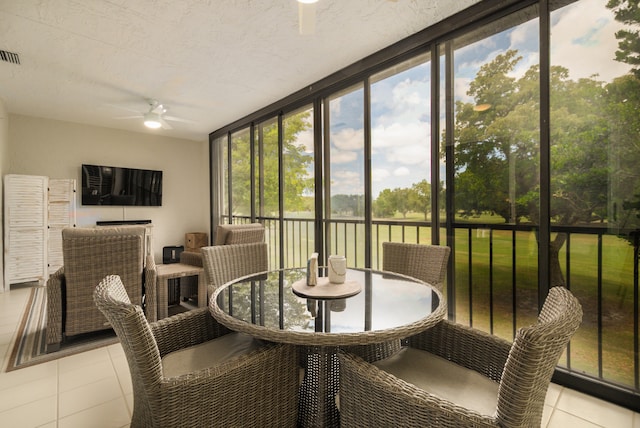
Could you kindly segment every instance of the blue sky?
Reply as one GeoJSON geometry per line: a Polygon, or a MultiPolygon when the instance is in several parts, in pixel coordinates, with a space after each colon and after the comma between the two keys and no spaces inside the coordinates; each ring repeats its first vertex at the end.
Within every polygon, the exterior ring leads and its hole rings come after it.
{"type": "MultiPolygon", "coordinates": [[[[430,62],[426,55],[424,63],[372,84],[372,182],[374,198],[383,189],[408,187],[424,179],[430,181],[430,62]]],[[[552,13],[552,43],[551,60],[553,65],[561,65],[569,69],[571,79],[585,78],[597,74],[601,80],[608,81],[627,72],[630,66],[613,61],[617,44],[614,34],[621,26],[606,7],[606,0],[583,0],[552,13]]],[[[332,194],[364,194],[363,176],[364,172],[363,146],[364,136],[363,91],[360,87],[331,101],[331,178],[332,194]]],[[[472,44],[454,50],[455,98],[467,102],[474,102],[467,94],[468,85],[474,78],[480,67],[510,49],[516,49],[523,58],[513,72],[513,77],[519,78],[527,69],[539,62],[538,45],[538,20],[534,19],[472,44]]],[[[302,141],[308,141],[310,136],[301,136],[302,141]]]]}

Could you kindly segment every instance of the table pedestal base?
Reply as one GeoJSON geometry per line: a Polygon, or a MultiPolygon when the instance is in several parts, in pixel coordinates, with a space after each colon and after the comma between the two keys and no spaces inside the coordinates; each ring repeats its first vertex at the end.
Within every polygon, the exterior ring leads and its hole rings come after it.
{"type": "Polygon", "coordinates": [[[307,347],[306,352],[306,362],[304,379],[300,388],[299,397],[298,427],[340,427],[339,413],[335,401],[335,397],[339,389],[339,370],[336,347],[307,347]]]}
{"type": "MultiPolygon", "coordinates": [[[[337,354],[340,348],[332,346],[318,346],[316,347],[302,347],[301,351],[305,370],[304,379],[299,391],[299,400],[298,427],[340,427],[340,415],[336,401],[336,395],[339,391],[340,381],[340,372],[337,354]]],[[[373,362],[390,356],[400,350],[401,346],[400,340],[393,340],[388,342],[377,344],[343,347],[344,351],[358,355],[368,362],[373,362]]]]}

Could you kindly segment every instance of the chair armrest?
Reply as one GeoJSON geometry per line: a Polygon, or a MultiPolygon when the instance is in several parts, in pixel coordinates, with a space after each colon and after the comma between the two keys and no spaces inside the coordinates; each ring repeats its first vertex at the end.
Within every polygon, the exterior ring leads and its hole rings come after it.
{"type": "Polygon", "coordinates": [[[444,319],[434,327],[407,339],[409,346],[429,352],[451,361],[459,365],[473,370],[499,383],[511,348],[511,343],[505,340],[476,329],[451,322],[444,319]]]}
{"type": "Polygon", "coordinates": [[[157,321],[157,273],[155,261],[153,255],[147,255],[144,270],[144,303],[145,314],[148,321],[151,322],[157,321]]]}
{"type": "Polygon", "coordinates": [[[290,345],[280,344],[271,344],[247,354],[237,357],[219,365],[173,378],[166,378],[158,385],[161,392],[157,395],[163,397],[164,402],[161,409],[156,413],[160,426],[169,426],[176,421],[194,420],[194,409],[197,414],[197,426],[265,426],[292,427],[296,426],[298,395],[298,373],[296,348],[290,345]],[[216,412],[197,411],[203,408],[214,408],[216,412]]]}
{"type": "Polygon", "coordinates": [[[62,342],[63,324],[63,297],[66,292],[66,283],[63,266],[51,275],[47,281],[47,334],[47,345],[58,345],[62,342]]]}
{"type": "Polygon", "coordinates": [[[221,336],[230,332],[230,330],[218,323],[211,315],[208,307],[196,309],[169,317],[150,324],[151,331],[155,338],[159,349],[161,358],[165,355],[169,353],[186,347],[195,345],[221,336]]]}
{"type": "Polygon", "coordinates": [[[433,421],[433,426],[497,426],[495,418],[462,408],[446,400],[441,399],[366,362],[356,355],[339,352],[340,368],[340,413],[342,426],[380,426],[409,427],[422,426],[427,421],[433,421]]]}
{"type": "Polygon", "coordinates": [[[180,256],[180,263],[192,265],[194,266],[203,267],[203,261],[201,252],[189,251],[183,251],[180,256]]]}

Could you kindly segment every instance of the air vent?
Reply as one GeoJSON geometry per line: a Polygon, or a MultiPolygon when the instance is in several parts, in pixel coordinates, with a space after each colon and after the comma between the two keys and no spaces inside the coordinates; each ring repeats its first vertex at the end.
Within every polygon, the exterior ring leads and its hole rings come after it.
{"type": "Polygon", "coordinates": [[[19,56],[17,53],[9,52],[4,50],[0,50],[0,60],[11,63],[16,64],[20,64],[20,61],[19,56]]]}

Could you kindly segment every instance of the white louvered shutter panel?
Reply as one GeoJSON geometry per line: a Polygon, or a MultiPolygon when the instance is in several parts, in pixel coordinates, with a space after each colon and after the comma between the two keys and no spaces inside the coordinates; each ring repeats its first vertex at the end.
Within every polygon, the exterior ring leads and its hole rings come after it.
{"type": "Polygon", "coordinates": [[[72,179],[49,179],[48,218],[48,273],[51,274],[58,270],[63,265],[62,244],[62,229],[75,226],[76,222],[76,181],[72,179]]]}
{"type": "Polygon", "coordinates": [[[41,176],[15,175],[5,175],[4,202],[5,226],[5,289],[9,289],[9,284],[33,281],[45,282],[47,277],[47,188],[48,178],[41,176]]]}

